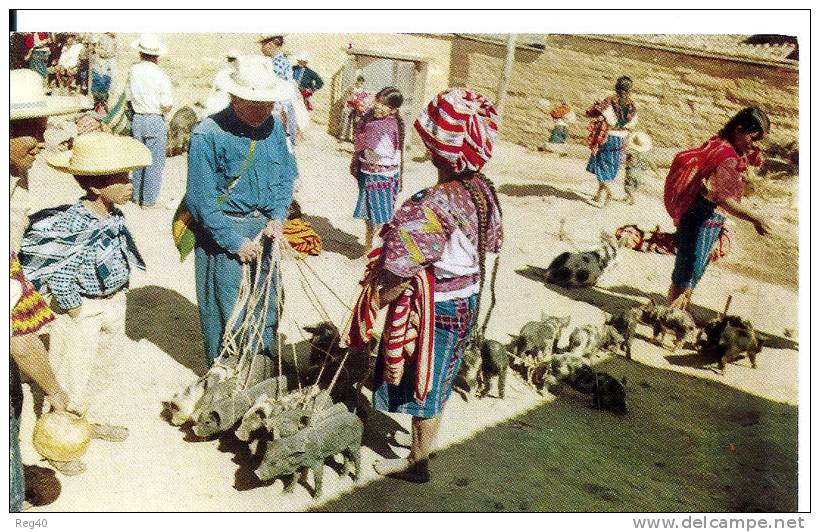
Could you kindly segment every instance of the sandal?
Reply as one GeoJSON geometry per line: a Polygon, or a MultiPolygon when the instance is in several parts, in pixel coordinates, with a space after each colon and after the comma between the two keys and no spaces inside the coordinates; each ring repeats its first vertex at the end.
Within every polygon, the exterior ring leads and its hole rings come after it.
{"type": "Polygon", "coordinates": [[[78,459],[73,460],[69,462],[62,462],[49,459],[47,460],[54,470],[66,476],[75,476],[84,473],[86,469],[85,463],[78,459]]]}
{"type": "Polygon", "coordinates": [[[127,428],[122,426],[109,425],[105,424],[93,423],[91,426],[91,437],[94,439],[98,439],[111,442],[123,442],[128,438],[129,432],[127,428]]]}

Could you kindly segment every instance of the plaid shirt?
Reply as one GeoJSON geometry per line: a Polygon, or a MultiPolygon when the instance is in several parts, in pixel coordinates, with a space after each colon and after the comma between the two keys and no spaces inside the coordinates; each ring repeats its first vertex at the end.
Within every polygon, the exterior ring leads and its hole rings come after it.
{"type": "Polygon", "coordinates": [[[280,52],[272,59],[274,72],[277,76],[286,81],[293,81],[293,68],[282,52],[280,52]]]}
{"type": "Polygon", "coordinates": [[[89,211],[81,201],[65,210],[44,233],[40,240],[36,234],[27,234],[24,240],[23,253],[28,249],[32,250],[31,260],[24,260],[24,268],[28,275],[30,267],[32,280],[37,284],[44,284],[62,309],[71,309],[82,305],[82,296],[93,297],[108,296],[120,290],[128,284],[130,273],[129,259],[144,270],[144,264],[125,225],[121,211],[115,209],[107,218],[101,218],[89,211]],[[38,264],[45,268],[43,261],[38,259],[37,253],[48,249],[48,241],[51,236],[62,241],[54,257],[62,257],[59,262],[51,262],[60,266],[51,273],[42,277],[37,273],[38,264]],[[81,237],[72,244],[70,240],[71,236],[81,237]]]}

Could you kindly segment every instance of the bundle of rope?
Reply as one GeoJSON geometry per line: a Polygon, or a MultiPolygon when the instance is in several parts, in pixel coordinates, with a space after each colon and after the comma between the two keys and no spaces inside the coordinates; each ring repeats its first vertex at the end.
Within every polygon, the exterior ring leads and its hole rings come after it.
{"type": "Polygon", "coordinates": [[[288,379],[283,373],[283,334],[277,330],[274,345],[266,346],[265,331],[273,305],[280,324],[283,315],[284,299],[282,266],[286,263],[297,266],[291,272],[296,274],[303,293],[321,319],[333,323],[331,316],[313,285],[310,274],[348,311],[350,307],[304,259],[304,255],[293,249],[285,237],[265,242],[263,256],[252,263],[244,264],[236,301],[226,323],[219,355],[207,373],[189,385],[167,402],[172,414],[172,423],[180,425],[190,420],[194,422],[194,432],[201,436],[214,434],[228,429],[261,400],[311,406],[312,411],[328,401],[318,401],[317,396],[327,397],[337,382],[347,359],[347,353],[337,363],[333,377],[324,390],[320,385],[326,368],[333,357],[303,334],[303,328],[293,319],[295,327],[312,348],[325,351],[325,357],[314,383],[303,388],[300,376],[295,344],[290,344],[297,390],[288,390],[288,379]]]}
{"type": "Polygon", "coordinates": [[[219,355],[205,375],[197,379],[167,402],[173,424],[180,425],[192,419],[196,420],[210,406],[232,395],[235,391],[246,389],[260,382],[270,374],[270,359],[261,351],[264,344],[264,329],[270,306],[270,290],[273,272],[278,270],[278,246],[271,246],[268,261],[258,260],[253,264],[244,264],[236,301],[226,322],[219,355]]]}

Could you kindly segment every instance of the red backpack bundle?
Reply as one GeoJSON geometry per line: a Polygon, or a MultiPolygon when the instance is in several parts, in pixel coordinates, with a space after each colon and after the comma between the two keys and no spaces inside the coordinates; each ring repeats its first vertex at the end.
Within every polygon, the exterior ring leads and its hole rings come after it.
{"type": "MultiPolygon", "coordinates": [[[[740,159],[733,146],[726,140],[716,136],[710,139],[700,147],[680,152],[673,158],[664,188],[664,204],[667,211],[677,226],[681,218],[692,205],[700,193],[704,179],[713,173],[721,162],[730,157],[740,159]]],[[[743,168],[739,168],[740,172],[745,169],[745,162],[741,161],[743,168]]]]}

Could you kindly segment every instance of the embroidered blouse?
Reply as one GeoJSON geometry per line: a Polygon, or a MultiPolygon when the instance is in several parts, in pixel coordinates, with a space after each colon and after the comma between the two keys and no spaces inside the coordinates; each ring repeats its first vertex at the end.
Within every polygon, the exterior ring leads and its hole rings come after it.
{"type": "MultiPolygon", "coordinates": [[[[441,301],[469,296],[478,292],[480,277],[478,246],[478,215],[469,193],[463,185],[456,181],[449,181],[421,191],[405,202],[382,232],[384,243],[382,249],[383,267],[401,277],[411,277],[424,268],[432,267],[436,278],[435,301],[441,301]]],[[[487,185],[477,176],[470,180],[486,196],[490,211],[485,242],[487,252],[499,253],[503,238],[500,212],[487,185]]]]}

